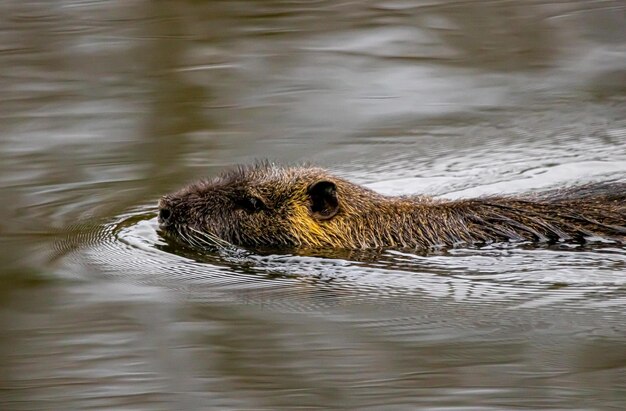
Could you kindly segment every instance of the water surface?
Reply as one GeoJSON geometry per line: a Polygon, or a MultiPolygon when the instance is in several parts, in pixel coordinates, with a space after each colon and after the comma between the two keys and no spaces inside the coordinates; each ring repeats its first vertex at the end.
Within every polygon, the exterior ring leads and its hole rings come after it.
{"type": "Polygon", "coordinates": [[[626,177],[626,8],[621,1],[568,2],[388,1],[177,1],[4,1],[0,6],[0,197],[0,408],[8,410],[111,409],[147,410],[244,409],[626,409],[626,248],[611,244],[587,246],[494,246],[423,253],[409,251],[296,253],[256,253],[240,256],[184,249],[160,237],[155,222],[157,198],[193,179],[215,175],[228,166],[268,158],[286,163],[311,162],[387,194],[424,193],[452,198],[498,193],[516,193],[626,177]]]}

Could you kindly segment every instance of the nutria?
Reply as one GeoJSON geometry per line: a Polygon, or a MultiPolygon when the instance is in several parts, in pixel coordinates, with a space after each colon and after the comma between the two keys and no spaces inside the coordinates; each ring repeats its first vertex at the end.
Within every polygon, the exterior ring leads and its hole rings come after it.
{"type": "Polygon", "coordinates": [[[445,200],[422,196],[386,196],[333,175],[321,168],[301,167],[282,167],[268,162],[251,166],[242,166],[212,179],[194,183],[159,200],[159,221],[161,229],[193,245],[219,245],[230,244],[244,246],[359,249],[364,248],[399,248],[422,249],[512,241],[555,242],[584,242],[593,237],[620,243],[626,242],[626,182],[590,184],[532,195],[479,197],[473,199],[445,200]]]}

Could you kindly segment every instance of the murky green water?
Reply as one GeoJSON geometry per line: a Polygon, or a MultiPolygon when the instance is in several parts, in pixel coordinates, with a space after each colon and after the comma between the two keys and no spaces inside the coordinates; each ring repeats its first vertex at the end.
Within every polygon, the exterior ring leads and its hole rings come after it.
{"type": "Polygon", "coordinates": [[[536,190],[575,183],[626,178],[626,7],[622,1],[520,2],[436,1],[0,1],[0,325],[0,410],[417,409],[626,409],[626,249],[622,247],[501,247],[422,254],[389,251],[374,255],[331,253],[324,255],[252,255],[242,258],[179,249],[158,236],[154,205],[159,196],[193,179],[216,174],[225,167],[261,158],[320,164],[345,177],[387,193],[425,193],[455,197],[536,190]]]}

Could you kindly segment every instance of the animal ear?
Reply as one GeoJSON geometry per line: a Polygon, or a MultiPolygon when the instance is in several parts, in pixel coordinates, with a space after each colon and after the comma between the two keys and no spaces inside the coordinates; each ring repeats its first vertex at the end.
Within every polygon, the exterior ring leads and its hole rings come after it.
{"type": "Polygon", "coordinates": [[[310,199],[310,210],[313,217],[319,220],[328,220],[335,216],[339,210],[339,202],[337,198],[336,185],[330,181],[322,180],[310,185],[307,192],[310,199]]]}

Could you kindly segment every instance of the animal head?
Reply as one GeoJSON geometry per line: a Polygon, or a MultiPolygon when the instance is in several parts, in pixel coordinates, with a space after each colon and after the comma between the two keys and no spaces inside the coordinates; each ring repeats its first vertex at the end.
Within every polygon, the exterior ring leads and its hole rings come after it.
{"type": "Polygon", "coordinates": [[[344,245],[350,232],[349,219],[354,225],[354,217],[371,205],[371,199],[381,197],[375,192],[334,176],[321,168],[297,167],[282,167],[268,162],[256,165],[239,167],[212,179],[196,182],[172,194],[164,196],[159,203],[159,223],[161,228],[194,245],[201,244],[218,246],[223,242],[244,246],[302,246],[319,247],[344,245]]]}

